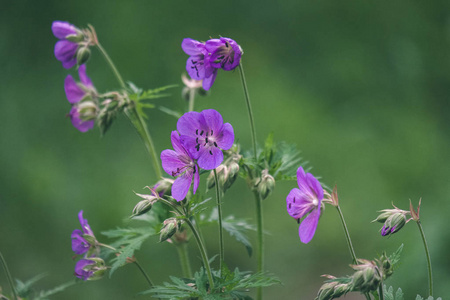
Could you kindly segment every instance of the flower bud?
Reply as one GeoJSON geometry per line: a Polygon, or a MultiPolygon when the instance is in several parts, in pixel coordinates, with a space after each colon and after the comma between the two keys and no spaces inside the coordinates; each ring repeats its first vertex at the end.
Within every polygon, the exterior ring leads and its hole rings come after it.
{"type": "Polygon", "coordinates": [[[148,200],[143,200],[139,202],[138,203],[134,208],[130,217],[131,218],[142,215],[146,213],[151,210],[152,206],[153,206],[153,202],[148,200]]]}
{"type": "Polygon", "coordinates": [[[176,232],[178,228],[179,227],[178,222],[175,218],[169,218],[171,219],[166,219],[163,224],[163,226],[160,232],[160,242],[163,242],[172,237],[176,232]]]}
{"type": "Polygon", "coordinates": [[[376,290],[379,286],[382,280],[381,275],[376,264],[372,261],[365,260],[361,259],[357,260],[362,264],[354,265],[350,266],[356,271],[352,277],[352,285],[354,291],[359,291],[362,293],[364,293],[376,290]]]}
{"type": "Polygon", "coordinates": [[[76,34],[70,34],[66,36],[65,37],[66,40],[77,43],[84,41],[85,37],[81,31],[80,31],[76,34]]]}
{"type": "Polygon", "coordinates": [[[80,65],[81,65],[87,62],[90,57],[91,53],[91,52],[88,47],[82,47],[78,49],[77,54],[77,64],[80,65]]]}
{"type": "Polygon", "coordinates": [[[97,111],[98,109],[96,104],[92,101],[82,101],[77,104],[77,109],[80,116],[81,120],[86,121],[95,120],[97,116],[97,111]]]}
{"type": "Polygon", "coordinates": [[[239,164],[235,162],[231,162],[228,166],[227,170],[228,172],[227,177],[224,183],[224,188],[223,186],[224,191],[228,189],[234,182],[238,175],[239,171],[239,164]]]}
{"type": "Polygon", "coordinates": [[[351,287],[350,284],[342,283],[340,283],[336,281],[331,281],[322,285],[315,300],[329,300],[341,297],[351,291],[351,287]]]}
{"type": "Polygon", "coordinates": [[[75,275],[79,278],[86,280],[97,280],[102,278],[107,268],[104,263],[103,259],[96,257],[92,257],[90,258],[82,259],[78,261],[75,267],[75,275]]]}
{"type": "Polygon", "coordinates": [[[158,197],[162,197],[165,195],[170,195],[172,186],[175,180],[167,178],[163,178],[157,182],[154,186],[154,191],[160,196],[158,197]]]}
{"type": "Polygon", "coordinates": [[[267,169],[266,169],[262,171],[260,183],[259,183],[257,188],[260,195],[262,199],[263,200],[268,197],[275,187],[275,179],[269,174],[267,169]]]}
{"type": "Polygon", "coordinates": [[[386,220],[381,230],[381,234],[382,236],[386,236],[398,232],[406,223],[406,217],[404,213],[398,212],[389,216],[386,220]]]}

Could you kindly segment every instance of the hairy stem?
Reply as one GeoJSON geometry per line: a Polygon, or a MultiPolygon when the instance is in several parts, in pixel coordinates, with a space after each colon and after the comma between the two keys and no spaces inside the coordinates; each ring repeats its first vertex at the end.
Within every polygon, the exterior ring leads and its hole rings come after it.
{"type": "Polygon", "coordinates": [[[96,45],[99,50],[102,54],[111,68],[117,80],[122,88],[125,89],[126,87],[125,83],[112,60],[106,51],[101,45],[101,44],[97,42],[96,45]]]}
{"type": "Polygon", "coordinates": [[[428,272],[429,288],[429,296],[433,296],[433,282],[432,269],[430,256],[428,247],[424,232],[421,223],[419,219],[417,222],[417,223],[423,242],[425,250],[428,268],[428,272]]]}
{"type": "Polygon", "coordinates": [[[6,274],[7,278],[8,278],[8,282],[12,291],[14,299],[17,300],[19,300],[19,298],[16,292],[13,282],[12,277],[9,270],[6,262],[1,252],[0,253],[0,260],[2,264],[6,274]]]}
{"type": "Polygon", "coordinates": [[[183,274],[184,277],[188,278],[192,278],[192,272],[188,254],[187,244],[185,242],[181,243],[177,243],[176,246],[179,257],[182,270],[183,274]]]}
{"type": "Polygon", "coordinates": [[[135,260],[134,263],[138,268],[145,278],[148,283],[151,289],[154,285],[153,283],[145,271],[142,267],[138,262],[139,261],[135,260]]]}
{"type": "Polygon", "coordinates": [[[339,216],[341,220],[345,235],[349,249],[352,259],[353,263],[356,264],[357,264],[357,260],[356,256],[352,243],[345,220],[339,205],[336,207],[339,214],[339,216]]]}
{"type": "Polygon", "coordinates": [[[256,139],[256,134],[254,122],[252,109],[250,101],[250,97],[249,95],[247,86],[243,67],[242,62],[240,62],[239,67],[241,78],[242,83],[244,92],[244,96],[245,96],[248,113],[251,131],[254,158],[256,159],[257,154],[257,150],[256,145],[257,144],[256,139]]]}
{"type": "Polygon", "coordinates": [[[190,112],[194,110],[194,106],[195,100],[196,90],[191,88],[189,92],[189,104],[188,111],[190,112]]]}
{"type": "Polygon", "coordinates": [[[220,253],[219,271],[220,270],[222,270],[222,263],[224,260],[224,246],[223,237],[222,216],[221,201],[220,196],[219,183],[217,174],[216,169],[214,169],[215,185],[216,195],[218,214],[219,235],[220,253]]]}
{"type": "Polygon", "coordinates": [[[379,300],[383,300],[385,299],[384,296],[383,287],[383,283],[382,280],[379,286],[379,293],[378,291],[379,295],[379,300]]]}
{"type": "MultiPolygon", "coordinates": [[[[263,272],[264,268],[264,242],[263,225],[262,202],[262,200],[258,192],[255,189],[254,194],[256,206],[257,224],[258,247],[257,258],[257,271],[259,272],[263,272]]],[[[262,287],[258,287],[257,290],[257,299],[262,299],[262,287]]]]}

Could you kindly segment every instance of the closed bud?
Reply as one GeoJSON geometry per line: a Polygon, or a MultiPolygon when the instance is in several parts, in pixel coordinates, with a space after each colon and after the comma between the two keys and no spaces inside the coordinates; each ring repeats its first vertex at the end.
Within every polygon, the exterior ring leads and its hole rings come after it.
{"type": "Polygon", "coordinates": [[[87,62],[90,57],[91,53],[91,52],[88,47],[81,47],[77,52],[77,63],[79,66],[87,62]]]}
{"type": "Polygon", "coordinates": [[[178,226],[178,221],[174,218],[169,218],[171,219],[166,219],[163,224],[163,226],[160,232],[160,242],[163,242],[170,238],[177,232],[179,225],[178,226]]]}
{"type": "Polygon", "coordinates": [[[268,197],[275,187],[275,179],[269,174],[267,169],[266,169],[262,171],[260,183],[259,183],[257,188],[260,195],[262,199],[263,200],[268,197]]]}
{"type": "Polygon", "coordinates": [[[404,213],[399,212],[393,214],[387,218],[382,228],[381,233],[382,236],[386,236],[398,232],[406,223],[407,222],[406,217],[404,213]]]}
{"type": "Polygon", "coordinates": [[[239,171],[239,164],[238,164],[235,162],[231,162],[227,169],[228,171],[227,177],[225,182],[224,185],[224,191],[230,187],[234,182],[238,175],[239,171]]]}
{"type": "Polygon", "coordinates": [[[328,282],[324,284],[323,284],[319,290],[317,297],[316,296],[315,300],[329,300],[333,299],[334,289],[334,287],[339,283],[335,282],[328,282]]]}
{"type": "Polygon", "coordinates": [[[372,261],[365,260],[363,259],[357,260],[362,264],[354,265],[350,266],[356,271],[352,277],[352,285],[354,291],[359,291],[362,293],[364,293],[376,290],[379,286],[382,280],[381,275],[376,264],[372,261]]]}
{"type": "Polygon", "coordinates": [[[84,41],[85,37],[81,31],[76,34],[72,34],[65,36],[65,39],[72,42],[78,43],[84,41]]]}
{"type": "Polygon", "coordinates": [[[160,196],[158,197],[162,197],[165,195],[170,195],[172,186],[175,180],[167,178],[163,178],[157,182],[154,186],[154,191],[160,196]]]}
{"type": "Polygon", "coordinates": [[[138,202],[136,206],[134,208],[130,217],[131,218],[142,215],[146,213],[151,210],[152,206],[153,206],[153,202],[149,200],[143,200],[139,202],[138,202]]]}
{"type": "Polygon", "coordinates": [[[103,259],[97,257],[89,258],[89,260],[95,262],[95,264],[87,266],[86,271],[90,271],[94,272],[92,274],[87,280],[97,280],[102,278],[107,269],[103,260],[103,259]]]}
{"type": "Polygon", "coordinates": [[[97,116],[97,113],[98,109],[96,104],[92,101],[86,100],[88,101],[82,101],[77,104],[77,109],[80,116],[81,120],[86,121],[95,120],[97,116]]]}

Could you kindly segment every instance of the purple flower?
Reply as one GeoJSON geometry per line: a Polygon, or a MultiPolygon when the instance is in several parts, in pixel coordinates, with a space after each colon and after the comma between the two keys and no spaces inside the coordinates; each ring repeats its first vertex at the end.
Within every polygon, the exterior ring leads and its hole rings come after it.
{"type": "Polygon", "coordinates": [[[192,157],[182,144],[181,144],[179,135],[176,130],[171,132],[171,140],[174,151],[167,149],[161,152],[161,156],[162,166],[165,172],[172,176],[177,177],[172,186],[172,197],[181,202],[186,196],[187,192],[188,192],[192,182],[192,178],[194,178],[194,182],[193,193],[195,194],[199,184],[199,180],[200,180],[198,167],[195,163],[192,157]]]}
{"type": "Polygon", "coordinates": [[[229,71],[234,69],[240,64],[240,60],[243,52],[240,46],[233,40],[229,38],[222,37],[219,39],[212,39],[208,40],[205,44],[206,49],[210,55],[209,57],[210,65],[215,68],[221,68],[226,71],[229,71]]]}
{"type": "Polygon", "coordinates": [[[298,220],[309,213],[309,214],[301,223],[299,229],[299,234],[301,242],[306,243],[310,242],[315,233],[320,215],[321,202],[324,196],[323,188],[317,179],[311,173],[306,173],[300,165],[297,171],[297,180],[299,188],[292,189],[286,199],[287,203],[287,210],[290,216],[298,220]]]}
{"type": "Polygon", "coordinates": [[[82,32],[77,28],[73,25],[67,22],[57,21],[52,22],[52,31],[55,36],[60,39],[55,45],[54,52],[55,56],[58,60],[62,62],[64,68],[69,69],[74,66],[77,62],[77,58],[76,56],[78,48],[78,43],[70,40],[67,38],[73,37],[82,36],[82,32]]]}
{"type": "Polygon", "coordinates": [[[189,112],[184,114],[177,122],[177,129],[180,134],[180,140],[190,154],[192,158],[197,159],[199,167],[208,170],[216,169],[223,161],[223,155],[222,150],[227,150],[232,147],[234,140],[234,134],[233,127],[228,123],[223,124],[223,119],[219,112],[213,109],[209,109],[201,112],[189,112]]]}
{"type": "Polygon", "coordinates": [[[96,249],[94,248],[96,247],[95,242],[94,243],[87,241],[85,237],[83,237],[84,235],[91,236],[93,241],[94,241],[95,241],[95,237],[93,232],[90,227],[87,220],[83,218],[83,211],[80,211],[78,215],[82,230],[76,229],[72,232],[71,236],[72,240],[72,249],[75,253],[79,255],[84,254],[90,250],[92,248],[96,249]]]}
{"type": "Polygon", "coordinates": [[[190,56],[187,61],[186,65],[186,69],[191,78],[197,80],[203,80],[202,86],[204,90],[209,90],[214,82],[217,74],[217,69],[211,66],[209,58],[209,54],[206,49],[205,44],[195,40],[189,38],[185,38],[182,42],[182,48],[184,52],[190,56]]]}
{"type": "Polygon", "coordinates": [[[79,68],[78,73],[79,73],[80,83],[76,82],[71,75],[67,76],[64,83],[64,87],[67,99],[73,105],[69,115],[71,119],[73,126],[82,132],[85,132],[93,127],[97,112],[97,106],[93,100],[98,96],[92,82],[86,73],[86,65],[82,64],[79,68]]]}
{"type": "Polygon", "coordinates": [[[103,259],[96,257],[86,259],[82,259],[77,262],[75,268],[75,276],[81,279],[86,280],[97,280],[101,278],[107,269],[103,260],[103,259]]]}
{"type": "Polygon", "coordinates": [[[95,265],[96,264],[95,261],[94,261],[87,259],[81,259],[76,263],[75,270],[75,276],[79,278],[84,280],[88,280],[93,274],[94,273],[91,269],[90,271],[91,266],[95,265]]]}

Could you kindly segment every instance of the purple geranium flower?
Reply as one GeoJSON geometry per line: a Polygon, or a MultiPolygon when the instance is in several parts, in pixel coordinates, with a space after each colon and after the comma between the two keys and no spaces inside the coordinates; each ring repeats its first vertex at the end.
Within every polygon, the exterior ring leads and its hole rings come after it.
{"type": "Polygon", "coordinates": [[[189,152],[185,148],[180,141],[179,135],[176,130],[171,132],[171,139],[172,145],[174,150],[165,149],[161,154],[162,167],[170,176],[178,177],[174,182],[172,186],[172,197],[181,202],[186,196],[187,192],[188,192],[192,182],[192,178],[194,177],[194,182],[193,193],[195,193],[198,187],[200,178],[198,168],[189,152]]]}
{"type": "Polygon", "coordinates": [[[86,65],[84,64],[79,67],[78,74],[79,72],[80,83],[76,82],[71,75],[67,76],[64,83],[64,87],[67,99],[73,106],[69,114],[73,125],[73,126],[83,133],[94,127],[94,120],[96,116],[97,108],[96,104],[92,100],[98,96],[92,82],[86,73],[86,65]]]}
{"type": "Polygon", "coordinates": [[[89,270],[92,266],[96,264],[96,262],[89,259],[81,259],[76,263],[75,270],[75,276],[79,278],[84,280],[88,280],[91,276],[92,277],[94,272],[91,270],[89,270]]]}
{"type": "Polygon", "coordinates": [[[242,54],[242,50],[240,46],[233,40],[229,38],[222,37],[219,39],[211,39],[206,42],[205,45],[206,50],[210,53],[209,59],[211,67],[217,68],[221,68],[226,71],[229,71],[234,69],[239,65],[242,54]]]}
{"type": "Polygon", "coordinates": [[[209,90],[214,82],[217,74],[217,69],[211,66],[209,58],[209,54],[206,49],[205,44],[195,40],[189,38],[185,38],[182,42],[182,48],[184,52],[190,56],[187,61],[186,65],[186,69],[191,78],[198,80],[203,80],[203,90],[209,90]]]}
{"type": "Polygon", "coordinates": [[[80,211],[78,215],[82,230],[77,229],[73,231],[71,235],[72,241],[72,249],[75,253],[79,255],[84,254],[90,250],[91,248],[95,248],[96,247],[95,243],[94,245],[87,241],[83,236],[86,235],[91,236],[95,242],[95,237],[93,232],[90,227],[87,220],[83,218],[83,211],[80,211]]]}
{"type": "Polygon", "coordinates": [[[177,122],[177,129],[180,134],[180,139],[182,143],[194,159],[198,159],[198,166],[206,170],[211,170],[216,168],[223,162],[223,155],[222,150],[227,150],[232,147],[234,140],[234,134],[233,127],[228,123],[223,124],[223,119],[219,112],[213,109],[209,109],[201,112],[189,112],[184,114],[177,122]]]}
{"type": "Polygon", "coordinates": [[[55,56],[58,60],[62,62],[64,68],[69,69],[74,66],[77,62],[76,56],[78,47],[78,43],[67,39],[70,37],[74,37],[82,35],[81,31],[73,25],[67,22],[57,21],[52,22],[52,31],[55,36],[60,39],[55,45],[54,52],[55,56]]]}
{"type": "Polygon", "coordinates": [[[323,188],[317,179],[310,173],[306,173],[300,165],[297,171],[297,180],[299,188],[292,189],[286,199],[287,203],[287,210],[290,216],[298,220],[309,213],[309,215],[300,223],[299,232],[300,240],[304,243],[308,243],[313,237],[315,233],[320,215],[321,202],[324,196],[323,188]]]}

